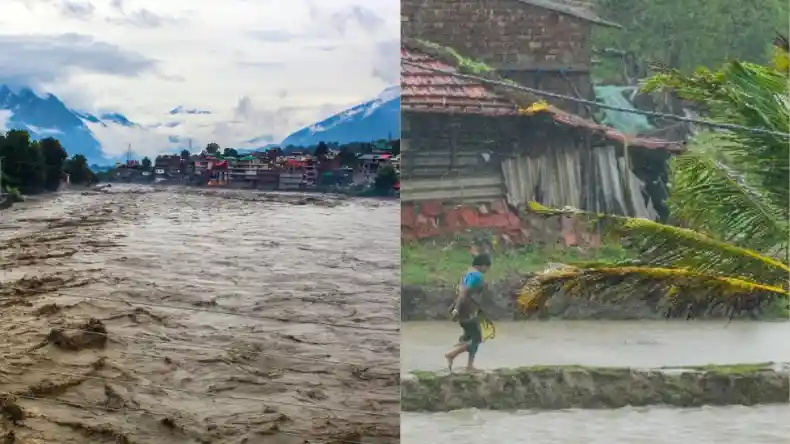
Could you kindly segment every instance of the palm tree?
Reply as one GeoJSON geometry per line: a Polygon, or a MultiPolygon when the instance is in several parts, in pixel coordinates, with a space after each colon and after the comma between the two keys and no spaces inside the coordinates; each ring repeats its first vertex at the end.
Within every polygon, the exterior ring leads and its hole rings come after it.
{"type": "Polygon", "coordinates": [[[707,130],[695,137],[687,151],[671,160],[670,202],[672,225],[648,220],[585,212],[574,208],[552,209],[533,202],[530,210],[543,215],[564,215],[589,219],[601,232],[622,242],[639,259],[620,263],[578,264],[537,274],[520,290],[519,305],[526,312],[540,310],[556,291],[580,297],[593,297],[602,287],[621,286],[624,294],[654,294],[657,289],[669,317],[692,317],[721,307],[732,315],[778,301],[785,305],[789,299],[788,279],[790,275],[790,223],[790,101],[787,39],[780,37],[775,42],[775,63],[771,66],[733,61],[714,72],[702,68],[689,77],[673,70],[663,70],[646,83],[646,90],[670,90],[704,108],[707,115],[718,123],[762,129],[758,131],[735,128],[707,130]]]}

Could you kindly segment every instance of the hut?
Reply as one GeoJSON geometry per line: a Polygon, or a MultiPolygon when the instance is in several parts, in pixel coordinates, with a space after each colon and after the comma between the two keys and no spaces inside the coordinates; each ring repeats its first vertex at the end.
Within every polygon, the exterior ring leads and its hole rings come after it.
{"type": "Polygon", "coordinates": [[[550,206],[571,206],[588,210],[656,219],[666,212],[664,201],[666,194],[666,161],[670,155],[684,150],[683,144],[654,138],[632,137],[544,102],[540,97],[508,86],[508,81],[481,62],[466,58],[456,50],[421,40],[404,39],[401,46],[402,128],[401,197],[407,218],[416,213],[411,207],[418,205],[435,208],[437,204],[471,206],[498,201],[516,212],[530,201],[537,201],[550,206]],[[500,83],[499,85],[463,77],[467,74],[500,83]]]}

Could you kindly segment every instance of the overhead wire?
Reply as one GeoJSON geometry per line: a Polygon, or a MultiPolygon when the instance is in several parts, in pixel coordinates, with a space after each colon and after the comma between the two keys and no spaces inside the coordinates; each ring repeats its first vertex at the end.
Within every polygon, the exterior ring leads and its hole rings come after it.
{"type": "MultiPolygon", "coordinates": [[[[124,412],[131,411],[166,418],[171,418],[175,415],[155,410],[149,410],[137,407],[127,406],[121,407],[99,406],[92,405],[54,398],[49,398],[25,395],[13,395],[19,398],[34,401],[39,401],[63,405],[73,407],[78,407],[87,410],[96,409],[104,411],[117,412],[124,412]]],[[[311,435],[303,433],[281,430],[275,432],[285,435],[316,440],[316,442],[329,442],[335,444],[365,444],[364,442],[339,438],[333,438],[330,436],[311,435]]],[[[246,421],[238,421],[243,423],[246,421]]],[[[310,441],[305,441],[306,444],[310,441]]]]}
{"type": "Polygon", "coordinates": [[[402,59],[402,63],[413,67],[454,77],[531,93],[538,96],[554,98],[619,112],[644,115],[650,117],[689,123],[715,128],[750,132],[771,135],[783,138],[790,138],[790,133],[786,133],[767,129],[718,122],[671,114],[618,107],[594,101],[538,89],[503,81],[437,68],[402,59]]]}

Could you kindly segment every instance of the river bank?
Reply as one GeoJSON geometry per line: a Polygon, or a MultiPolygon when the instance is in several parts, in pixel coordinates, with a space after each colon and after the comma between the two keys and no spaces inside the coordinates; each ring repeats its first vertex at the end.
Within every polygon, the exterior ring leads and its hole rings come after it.
{"type": "Polygon", "coordinates": [[[402,377],[401,388],[401,410],[406,411],[449,411],[467,408],[498,410],[512,410],[527,409],[550,410],[578,408],[619,408],[629,406],[665,405],[679,407],[689,407],[711,405],[790,404],[790,372],[787,366],[764,363],[643,370],[630,368],[614,368],[571,366],[539,366],[465,373],[430,372],[416,371],[402,377]]]}

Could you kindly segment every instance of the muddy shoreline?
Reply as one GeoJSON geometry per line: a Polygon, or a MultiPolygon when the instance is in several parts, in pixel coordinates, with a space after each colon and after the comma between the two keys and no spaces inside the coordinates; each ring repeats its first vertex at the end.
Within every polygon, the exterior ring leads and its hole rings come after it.
{"type": "Polygon", "coordinates": [[[397,295],[397,237],[368,252],[360,245],[388,219],[396,226],[395,209],[376,202],[353,202],[327,198],[218,191],[202,192],[114,186],[111,191],[69,191],[40,203],[26,202],[9,210],[0,221],[0,311],[4,328],[0,338],[0,442],[19,444],[84,444],[118,442],[129,444],[225,443],[258,442],[285,444],[353,441],[381,444],[399,443],[399,391],[397,295]],[[347,228],[364,214],[373,225],[347,228]],[[344,226],[343,236],[327,236],[323,228],[339,233],[344,226]]]}
{"type": "Polygon", "coordinates": [[[578,408],[585,409],[620,408],[630,406],[663,405],[677,407],[687,407],[735,405],[782,404],[790,403],[790,367],[764,364],[645,370],[626,368],[601,368],[574,366],[540,367],[501,369],[470,374],[461,372],[456,373],[414,372],[402,378],[401,407],[402,411],[417,411],[436,412],[472,408],[492,410],[554,410],[578,408]]]}

